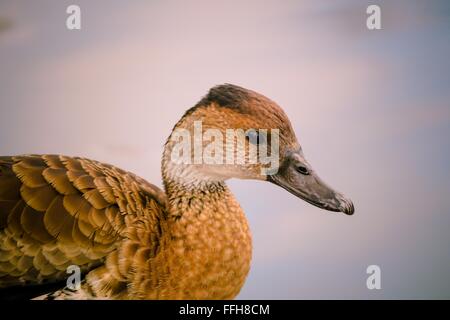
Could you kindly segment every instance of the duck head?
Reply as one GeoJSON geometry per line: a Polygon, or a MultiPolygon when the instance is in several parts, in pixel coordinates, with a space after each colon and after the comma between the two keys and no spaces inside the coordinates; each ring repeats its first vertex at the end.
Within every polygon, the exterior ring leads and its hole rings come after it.
{"type": "Polygon", "coordinates": [[[353,202],[323,182],[306,159],[289,120],[285,113],[275,102],[256,92],[230,84],[213,87],[206,96],[195,106],[187,111],[175,127],[166,145],[163,160],[163,174],[165,179],[176,180],[188,186],[222,181],[232,178],[264,180],[275,184],[313,205],[329,211],[339,211],[351,216],[354,212],[353,202]]]}

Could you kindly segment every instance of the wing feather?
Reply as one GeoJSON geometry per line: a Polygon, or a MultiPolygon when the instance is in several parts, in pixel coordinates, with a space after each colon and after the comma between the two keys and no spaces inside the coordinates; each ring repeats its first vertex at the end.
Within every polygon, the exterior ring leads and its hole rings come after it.
{"type": "Polygon", "coordinates": [[[155,238],[160,231],[159,225],[165,206],[165,195],[161,190],[136,176],[113,166],[87,159],[55,155],[23,155],[25,156],[0,157],[0,288],[28,283],[37,284],[47,281],[60,281],[66,277],[65,269],[72,264],[79,265],[83,271],[88,271],[108,260],[109,268],[105,265],[94,274],[102,275],[105,287],[117,289],[127,287],[120,283],[130,268],[130,262],[123,259],[124,254],[134,255],[139,250],[135,244],[121,246],[133,224],[140,219],[147,219],[150,234],[154,228],[155,238]],[[119,247],[122,254],[116,253],[119,247]],[[113,262],[118,265],[110,267],[113,262]]]}
{"type": "Polygon", "coordinates": [[[55,197],[53,201],[45,213],[44,219],[45,227],[52,236],[57,239],[67,242],[71,242],[72,238],[71,234],[75,221],[75,219],[66,209],[63,202],[65,197],[60,195],[55,197]]]}
{"type": "Polygon", "coordinates": [[[43,170],[42,174],[46,181],[59,193],[65,195],[78,194],[79,191],[73,186],[68,177],[64,168],[52,168],[50,167],[44,170],[43,170]]]}
{"type": "Polygon", "coordinates": [[[27,205],[33,208],[38,211],[44,212],[49,206],[57,195],[56,190],[49,185],[46,185],[38,187],[30,187],[25,184],[23,184],[20,189],[21,197],[25,201],[27,205]]]}
{"type": "Polygon", "coordinates": [[[25,206],[22,212],[20,219],[20,223],[24,231],[28,234],[34,239],[38,241],[43,244],[50,242],[55,239],[49,233],[46,228],[44,224],[44,213],[36,210],[29,206],[25,206]]]}

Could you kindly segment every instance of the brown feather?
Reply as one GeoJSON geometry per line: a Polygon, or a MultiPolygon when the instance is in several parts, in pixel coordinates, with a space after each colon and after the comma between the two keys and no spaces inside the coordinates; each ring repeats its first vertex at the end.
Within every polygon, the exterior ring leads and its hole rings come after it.
{"type": "Polygon", "coordinates": [[[19,260],[17,264],[17,268],[20,270],[24,272],[28,270],[32,267],[33,263],[33,259],[31,256],[23,255],[22,255],[19,260]]]}
{"type": "Polygon", "coordinates": [[[79,160],[78,159],[65,156],[60,156],[60,159],[62,163],[63,163],[65,167],[69,172],[74,171],[84,171],[79,160]]]}
{"type": "Polygon", "coordinates": [[[54,188],[49,185],[45,185],[41,187],[31,188],[23,184],[20,189],[21,195],[24,200],[25,200],[26,204],[30,206],[36,210],[45,212],[57,195],[57,193],[54,188]]]}
{"type": "Polygon", "coordinates": [[[50,263],[45,257],[42,253],[42,251],[38,251],[40,252],[35,256],[33,260],[33,264],[34,268],[40,271],[40,273],[44,276],[48,276],[58,271],[50,264],[50,263]]]}
{"type": "Polygon", "coordinates": [[[76,244],[82,248],[89,248],[94,246],[95,245],[94,241],[87,236],[83,234],[80,230],[78,226],[78,222],[73,225],[72,231],[71,238],[74,241],[72,242],[76,244]]]}
{"type": "Polygon", "coordinates": [[[73,216],[66,210],[63,204],[63,196],[57,196],[53,201],[45,213],[44,218],[45,227],[52,236],[58,239],[68,242],[72,241],[72,231],[75,220],[73,216]]]}
{"type": "Polygon", "coordinates": [[[20,199],[20,188],[21,182],[14,174],[1,172],[1,166],[0,168],[0,199],[3,200],[15,200],[20,199]]]}
{"type": "MultiPolygon", "coordinates": [[[[87,221],[86,219],[81,219],[85,222],[87,222],[94,226],[98,229],[108,229],[110,228],[105,225],[108,221],[106,215],[105,210],[100,210],[93,207],[89,210],[87,217],[87,221]]],[[[108,209],[111,210],[113,209],[108,209]]]]}
{"type": "Polygon", "coordinates": [[[88,190],[96,188],[93,177],[87,174],[85,174],[79,177],[74,181],[73,182],[76,188],[81,191],[88,190]]]}
{"type": "Polygon", "coordinates": [[[8,216],[12,210],[15,206],[17,202],[18,201],[10,200],[1,200],[0,198],[0,230],[5,228],[7,226],[7,222],[8,216]]]}
{"type": "Polygon", "coordinates": [[[21,215],[25,206],[26,206],[25,202],[22,200],[20,200],[11,211],[9,215],[7,220],[8,228],[8,233],[13,234],[17,239],[21,238],[24,232],[23,228],[21,224],[21,215]]]}
{"type": "Polygon", "coordinates": [[[103,177],[97,177],[99,178],[95,178],[94,182],[98,191],[100,192],[103,197],[108,203],[113,204],[116,202],[116,199],[113,191],[111,187],[107,182],[107,178],[103,177]]]}
{"type": "Polygon", "coordinates": [[[56,190],[58,192],[63,195],[78,194],[79,192],[71,183],[68,177],[64,168],[48,168],[43,171],[43,176],[47,182],[51,184],[56,190]]]}
{"type": "Polygon", "coordinates": [[[36,167],[29,164],[27,165],[26,160],[21,160],[23,161],[13,164],[13,170],[18,178],[21,180],[23,184],[30,188],[37,188],[47,186],[47,183],[42,175],[43,167],[36,167]]]}
{"type": "Polygon", "coordinates": [[[20,222],[24,231],[28,233],[30,236],[38,241],[42,244],[48,243],[54,239],[47,231],[44,225],[44,213],[35,210],[29,206],[25,206],[22,212],[20,222]]]}
{"type": "Polygon", "coordinates": [[[97,189],[93,189],[93,190],[88,191],[83,194],[84,198],[89,201],[89,202],[94,208],[99,209],[103,209],[111,205],[105,200],[101,194],[97,189]]]}
{"type": "Polygon", "coordinates": [[[58,248],[54,248],[53,250],[43,250],[42,253],[49,262],[56,267],[59,266],[65,265],[69,263],[70,263],[69,258],[62,253],[58,248]]]}
{"type": "Polygon", "coordinates": [[[42,155],[42,158],[47,166],[50,168],[55,169],[65,169],[65,167],[61,160],[59,155],[42,155]]]}
{"type": "Polygon", "coordinates": [[[64,208],[74,217],[78,218],[79,217],[84,220],[86,221],[87,215],[91,209],[92,208],[91,204],[80,195],[78,194],[74,194],[76,195],[72,195],[64,196],[63,203],[64,208]]]}

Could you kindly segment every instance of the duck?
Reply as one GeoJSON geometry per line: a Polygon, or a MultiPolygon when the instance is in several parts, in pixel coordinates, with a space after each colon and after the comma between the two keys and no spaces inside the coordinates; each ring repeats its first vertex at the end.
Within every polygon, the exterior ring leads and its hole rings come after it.
{"type": "MultiPolygon", "coordinates": [[[[28,292],[28,298],[57,299],[232,299],[238,295],[249,273],[252,255],[252,239],[249,225],[243,210],[225,182],[232,178],[265,181],[283,188],[295,196],[322,209],[352,215],[355,209],[352,201],[322,181],[306,159],[288,117],[278,104],[256,91],[230,84],[222,84],[214,87],[176,123],[164,146],[161,168],[164,191],[136,175],[111,165],[86,158],[51,154],[6,156],[0,157],[0,290],[7,294],[28,292]],[[200,121],[202,132],[212,128],[217,136],[226,136],[228,130],[249,130],[255,128],[273,130],[265,137],[260,133],[244,135],[244,148],[233,152],[234,139],[224,142],[216,152],[224,147],[231,155],[244,154],[244,161],[215,163],[181,161],[173,156],[180,153],[181,135],[192,133],[200,121]],[[248,161],[252,145],[269,147],[278,156],[274,170],[265,170],[269,164],[258,161],[248,161]],[[78,267],[80,282],[75,288],[67,286],[68,268],[78,267]],[[48,288],[35,297],[40,288],[48,288]]],[[[195,138],[182,145],[182,160],[193,160],[188,151],[198,145],[205,146],[208,142],[195,138]]]]}

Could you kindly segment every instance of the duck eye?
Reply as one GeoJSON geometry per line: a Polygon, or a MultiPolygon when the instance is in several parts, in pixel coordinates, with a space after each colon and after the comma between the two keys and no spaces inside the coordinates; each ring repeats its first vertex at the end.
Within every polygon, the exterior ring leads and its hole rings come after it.
{"type": "Polygon", "coordinates": [[[249,141],[251,143],[255,145],[265,144],[267,140],[266,135],[267,134],[260,134],[258,131],[254,130],[249,130],[246,134],[249,141]]]}
{"type": "Polygon", "coordinates": [[[251,130],[247,132],[247,137],[250,143],[257,145],[259,142],[259,136],[258,132],[254,130],[251,130]]]}
{"type": "Polygon", "coordinates": [[[307,168],[303,166],[299,165],[296,168],[297,172],[298,172],[304,175],[309,175],[309,172],[307,168]]]}

